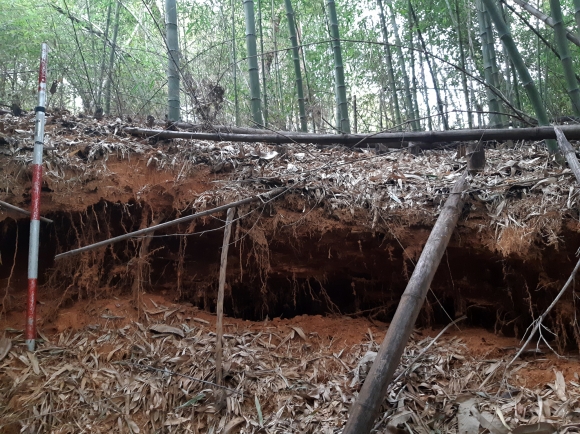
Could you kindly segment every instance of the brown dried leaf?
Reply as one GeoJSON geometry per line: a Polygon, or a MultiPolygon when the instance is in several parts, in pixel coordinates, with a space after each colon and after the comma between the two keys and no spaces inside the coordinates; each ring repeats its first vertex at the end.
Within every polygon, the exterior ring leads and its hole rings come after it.
{"type": "Polygon", "coordinates": [[[180,329],[176,327],[170,326],[163,324],[156,324],[151,326],[150,326],[149,330],[158,333],[168,333],[176,335],[182,338],[185,336],[183,331],[180,329]]]}
{"type": "Polygon", "coordinates": [[[222,434],[229,434],[238,426],[246,420],[242,417],[236,417],[228,422],[225,426],[223,431],[222,434]]]}
{"type": "Polygon", "coordinates": [[[8,354],[12,348],[12,344],[11,339],[3,337],[4,338],[0,338],[0,361],[4,359],[8,354]]]}

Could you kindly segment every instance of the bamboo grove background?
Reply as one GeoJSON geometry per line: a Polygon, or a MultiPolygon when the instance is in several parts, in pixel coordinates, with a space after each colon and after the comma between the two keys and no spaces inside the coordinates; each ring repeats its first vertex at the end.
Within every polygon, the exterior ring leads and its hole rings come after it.
{"type": "Polygon", "coordinates": [[[51,49],[49,57],[49,107],[91,113],[102,107],[105,112],[117,116],[153,116],[162,120],[168,113],[168,76],[178,76],[180,108],[176,115],[187,121],[232,125],[256,126],[256,111],[268,128],[279,130],[344,131],[370,132],[389,129],[422,130],[476,127],[506,127],[549,122],[555,118],[580,115],[578,56],[580,48],[566,39],[566,28],[577,32],[574,4],[555,0],[527,4],[520,0],[394,0],[258,0],[178,1],[171,15],[172,0],[65,0],[43,1],[21,0],[0,0],[0,105],[16,103],[27,110],[34,107],[40,42],[47,41],[51,49]],[[253,11],[257,55],[248,57],[247,42],[249,13],[253,11]],[[337,49],[341,55],[345,87],[341,87],[335,77],[337,49]],[[554,29],[525,10],[531,7],[551,18],[554,29]],[[530,85],[517,72],[524,65],[537,95],[530,94],[530,85]],[[177,60],[175,69],[168,74],[169,52],[177,60]],[[504,25],[503,29],[494,24],[494,10],[504,25]],[[177,41],[167,33],[173,25],[177,41]],[[523,62],[518,66],[513,50],[523,62]],[[511,46],[504,32],[513,36],[511,46]],[[170,47],[177,42],[180,53],[170,47]]]}

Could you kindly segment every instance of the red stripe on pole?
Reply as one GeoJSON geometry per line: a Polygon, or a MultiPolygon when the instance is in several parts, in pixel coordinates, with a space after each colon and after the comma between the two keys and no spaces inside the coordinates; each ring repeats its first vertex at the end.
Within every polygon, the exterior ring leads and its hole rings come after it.
{"type": "Polygon", "coordinates": [[[36,340],[36,305],[37,283],[37,279],[28,279],[28,292],[27,313],[27,317],[25,331],[25,338],[28,340],[36,340]]]}
{"type": "Polygon", "coordinates": [[[42,165],[38,164],[34,164],[32,168],[33,176],[32,180],[31,201],[31,220],[40,220],[40,197],[42,181],[42,165]]]}

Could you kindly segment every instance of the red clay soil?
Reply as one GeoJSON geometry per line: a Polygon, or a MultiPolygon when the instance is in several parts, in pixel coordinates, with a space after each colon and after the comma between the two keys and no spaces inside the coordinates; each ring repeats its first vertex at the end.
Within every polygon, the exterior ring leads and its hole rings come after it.
{"type": "MultiPolygon", "coordinates": [[[[389,324],[363,317],[307,315],[301,315],[290,319],[273,318],[258,322],[228,317],[224,318],[225,332],[237,334],[248,330],[255,331],[276,329],[290,331],[291,328],[299,328],[307,334],[316,333],[322,340],[327,342],[328,349],[335,353],[346,350],[368,341],[370,333],[376,342],[381,343],[389,324]]],[[[68,330],[73,332],[97,325],[121,327],[139,319],[139,314],[131,297],[122,295],[96,300],[81,300],[68,307],[56,309],[56,300],[40,295],[43,300],[39,307],[40,332],[49,337],[68,330]]],[[[579,356],[575,353],[557,357],[547,347],[541,346],[542,353],[532,355],[525,353],[521,358],[528,363],[520,367],[516,379],[520,385],[531,389],[543,387],[554,379],[554,370],[562,371],[566,381],[578,381],[580,371],[579,356]]],[[[511,359],[521,345],[520,340],[510,337],[500,336],[481,328],[464,327],[459,323],[457,328],[449,328],[440,339],[460,338],[467,349],[467,354],[480,359],[511,359]]],[[[154,312],[156,304],[171,308],[179,308],[184,321],[192,323],[203,321],[215,324],[216,316],[187,304],[174,303],[175,295],[164,290],[163,293],[147,293],[142,296],[142,310],[154,312]]],[[[24,310],[15,309],[0,318],[0,329],[13,329],[20,330],[24,328],[25,314],[24,310]]],[[[415,330],[416,337],[434,337],[440,332],[440,328],[421,328],[415,330]]]]}

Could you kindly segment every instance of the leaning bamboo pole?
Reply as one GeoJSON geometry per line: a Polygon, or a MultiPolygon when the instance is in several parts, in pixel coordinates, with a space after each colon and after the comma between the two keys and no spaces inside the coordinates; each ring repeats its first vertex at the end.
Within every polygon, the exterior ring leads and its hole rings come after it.
{"type": "Polygon", "coordinates": [[[271,200],[288,191],[289,189],[284,187],[280,187],[261,194],[230,203],[211,209],[207,210],[188,216],[183,217],[129,233],[97,242],[96,243],[56,255],[54,259],[57,260],[75,255],[119,242],[131,238],[142,236],[158,230],[170,227],[202,217],[222,212],[234,207],[238,207],[247,204],[259,201],[266,201],[271,200]]]}
{"type": "Polygon", "coordinates": [[[405,290],[373,364],[355,402],[351,408],[349,418],[342,434],[366,434],[370,432],[383,401],[389,384],[399,363],[415,322],[421,309],[428,290],[459,218],[464,203],[463,192],[467,184],[466,179],[468,173],[464,172],[456,182],[433,228],[405,290]]]}
{"type": "MultiPolygon", "coordinates": [[[[3,201],[0,201],[0,208],[4,208],[8,210],[12,211],[25,215],[29,216],[31,215],[30,211],[25,210],[15,206],[3,201]]],[[[52,224],[54,222],[53,221],[44,217],[39,217],[39,220],[48,223],[52,224]]]]}
{"type": "MultiPolygon", "coordinates": [[[[145,129],[133,127],[127,127],[123,129],[125,133],[138,136],[155,137],[162,139],[174,139],[178,138],[198,140],[275,143],[279,144],[290,143],[330,145],[337,144],[360,147],[366,147],[370,144],[381,143],[393,148],[406,147],[407,142],[419,142],[418,146],[422,148],[429,148],[432,144],[459,141],[481,140],[485,141],[498,140],[531,140],[556,139],[552,126],[541,126],[530,128],[502,129],[464,129],[440,131],[400,132],[372,134],[317,134],[290,132],[262,134],[236,134],[220,132],[216,133],[196,133],[181,131],[172,131],[145,129]]],[[[580,140],[580,125],[564,125],[560,127],[571,140],[580,140]]]]}
{"type": "Polygon", "coordinates": [[[572,106],[573,111],[575,115],[580,115],[580,90],[575,76],[571,53],[566,38],[566,32],[560,2],[559,0],[550,0],[550,6],[552,15],[555,23],[554,28],[556,42],[564,73],[564,77],[566,82],[566,87],[572,106]]]}
{"type": "MultiPolygon", "coordinates": [[[[482,1],[490,16],[498,32],[499,37],[506,49],[517,71],[523,86],[525,88],[538,120],[539,125],[544,126],[550,125],[547,113],[540,95],[524,62],[522,57],[519,52],[510,32],[499,12],[493,0],[482,0],[482,1]]],[[[558,146],[555,140],[549,138],[546,143],[551,153],[558,154],[558,146]]]]}
{"type": "MultiPolygon", "coordinates": [[[[550,27],[554,28],[555,24],[554,20],[531,5],[527,1],[523,0],[512,0],[528,12],[533,15],[540,20],[550,27]]],[[[580,39],[578,35],[570,30],[566,28],[566,38],[571,42],[580,47],[580,39]]]]}

